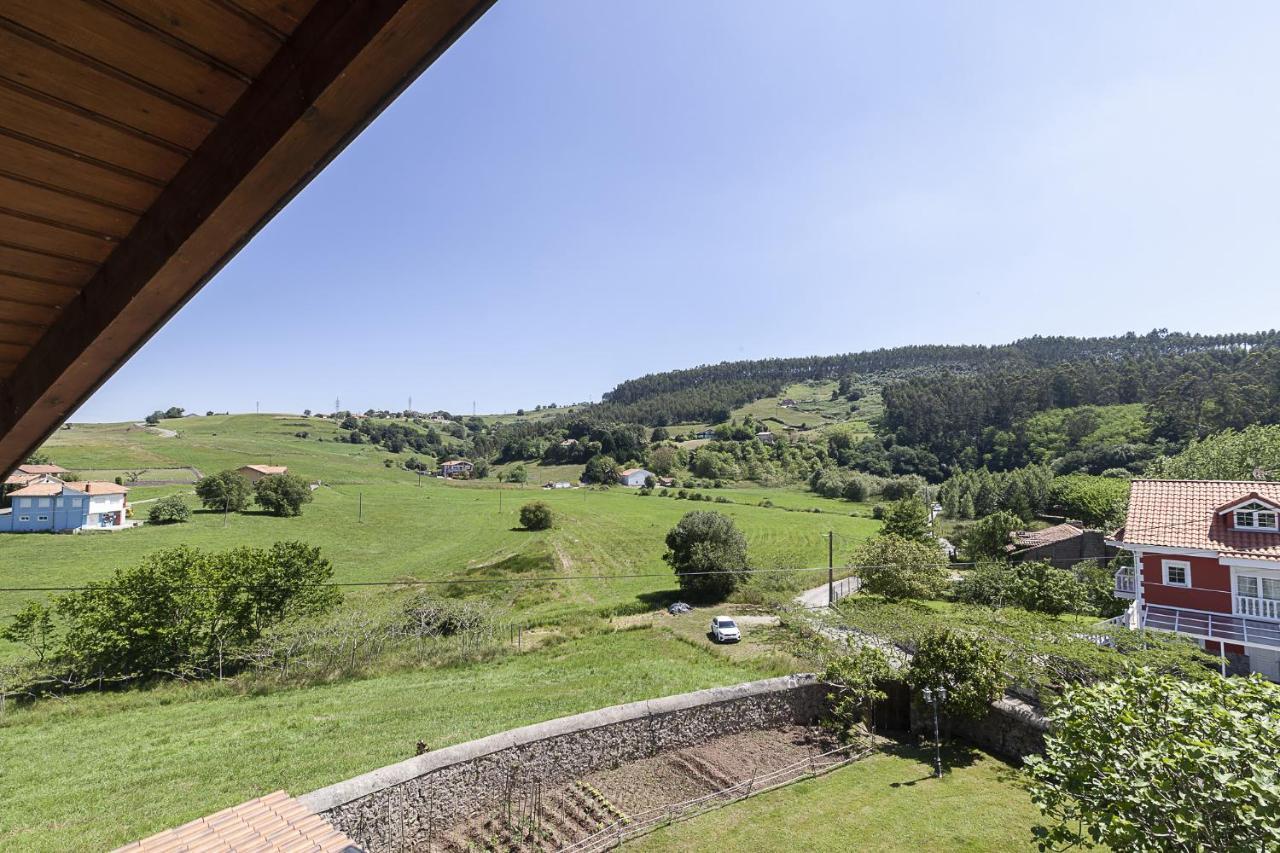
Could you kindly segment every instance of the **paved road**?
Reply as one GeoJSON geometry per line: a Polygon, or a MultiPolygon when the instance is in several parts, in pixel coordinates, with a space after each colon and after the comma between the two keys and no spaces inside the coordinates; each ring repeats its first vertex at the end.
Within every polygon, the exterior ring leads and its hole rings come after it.
{"type": "MultiPolygon", "coordinates": [[[[807,609],[818,609],[827,607],[829,595],[828,584],[824,582],[821,585],[808,590],[796,597],[796,602],[807,609]]],[[[834,588],[835,599],[837,600],[858,591],[860,584],[860,579],[855,576],[835,581],[834,588]]]]}

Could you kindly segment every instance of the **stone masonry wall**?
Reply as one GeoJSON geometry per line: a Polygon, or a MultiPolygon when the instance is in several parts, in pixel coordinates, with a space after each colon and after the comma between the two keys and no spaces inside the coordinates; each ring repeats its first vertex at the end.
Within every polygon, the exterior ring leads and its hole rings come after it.
{"type": "MultiPolygon", "coordinates": [[[[1048,730],[1048,722],[1034,707],[1016,698],[1006,696],[992,704],[984,717],[977,720],[959,720],[952,722],[950,730],[952,734],[985,750],[1008,760],[1020,763],[1026,756],[1044,752],[1044,736],[1048,730]]],[[[933,720],[928,708],[914,705],[912,709],[912,731],[932,737],[933,720]]]]}
{"type": "Polygon", "coordinates": [[[525,727],[421,755],[298,798],[372,853],[424,848],[429,837],[491,805],[502,802],[509,791],[524,789],[535,783],[562,784],[594,771],[704,742],[714,737],[793,724],[813,724],[824,707],[824,688],[810,676],[789,676],[612,707],[525,727]]]}

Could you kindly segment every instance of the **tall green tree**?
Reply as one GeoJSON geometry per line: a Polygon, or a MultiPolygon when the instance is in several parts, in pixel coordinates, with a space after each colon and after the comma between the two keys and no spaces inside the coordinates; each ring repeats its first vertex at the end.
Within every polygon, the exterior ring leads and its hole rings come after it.
{"type": "Polygon", "coordinates": [[[272,514],[284,517],[301,515],[302,505],[312,502],[313,496],[308,484],[304,479],[293,474],[285,473],[266,476],[258,480],[254,485],[254,497],[257,504],[272,514]]]}
{"type": "Polygon", "coordinates": [[[946,688],[946,697],[939,705],[943,713],[956,717],[976,719],[985,715],[991,703],[1002,695],[1008,682],[1003,669],[1003,657],[992,644],[980,637],[947,629],[935,629],[926,633],[919,639],[905,678],[914,690],[946,688]]]}
{"type": "Polygon", "coordinates": [[[215,474],[205,476],[195,483],[195,492],[205,509],[220,511],[241,512],[248,506],[253,487],[249,480],[237,471],[228,469],[215,474]]]}
{"type": "Polygon", "coordinates": [[[1022,520],[1011,512],[998,511],[980,519],[964,530],[962,544],[970,560],[975,561],[1004,558],[1007,554],[1007,547],[1011,541],[1011,534],[1022,527],[1022,520]]]}
{"type": "Polygon", "coordinates": [[[1035,840],[1042,851],[1089,844],[1132,851],[1256,851],[1280,848],[1280,688],[1256,675],[1247,678],[1215,678],[1194,683],[1142,669],[1113,681],[1086,687],[1069,687],[1050,716],[1052,725],[1043,756],[1030,756],[1026,763],[1032,797],[1048,821],[1034,829],[1035,840]]]}
{"type": "Polygon", "coordinates": [[[936,542],[926,543],[890,534],[875,537],[865,542],[856,549],[852,562],[861,580],[861,590],[894,601],[906,599],[926,599],[938,597],[946,587],[948,574],[948,562],[946,556],[936,542]]]}
{"type": "Polygon", "coordinates": [[[928,510],[922,501],[914,498],[905,498],[892,503],[887,510],[882,531],[886,535],[891,535],[918,542],[931,543],[935,541],[930,525],[928,510]]]}
{"type": "Polygon", "coordinates": [[[749,571],[746,539],[729,516],[717,512],[696,511],[687,513],[667,535],[665,541],[668,550],[663,558],[675,571],[681,589],[688,597],[704,601],[721,601],[733,592],[749,571]]]}

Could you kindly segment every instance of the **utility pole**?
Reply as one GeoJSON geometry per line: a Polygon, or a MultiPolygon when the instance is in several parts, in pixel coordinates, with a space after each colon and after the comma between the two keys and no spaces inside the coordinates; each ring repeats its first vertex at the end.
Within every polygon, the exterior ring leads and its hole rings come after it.
{"type": "Polygon", "coordinates": [[[828,533],[829,542],[828,557],[828,606],[833,605],[835,601],[833,581],[833,562],[834,540],[834,531],[833,530],[828,533]]]}
{"type": "Polygon", "coordinates": [[[362,491],[358,495],[358,523],[362,523],[362,491]]]}

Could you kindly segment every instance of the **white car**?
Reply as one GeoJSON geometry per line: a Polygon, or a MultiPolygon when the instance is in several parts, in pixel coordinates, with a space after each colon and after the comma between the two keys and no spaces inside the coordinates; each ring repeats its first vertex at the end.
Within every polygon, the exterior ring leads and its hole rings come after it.
{"type": "Polygon", "coordinates": [[[711,633],[713,641],[719,643],[726,643],[737,642],[741,640],[741,632],[733,619],[727,616],[717,616],[711,620],[711,633]]]}

